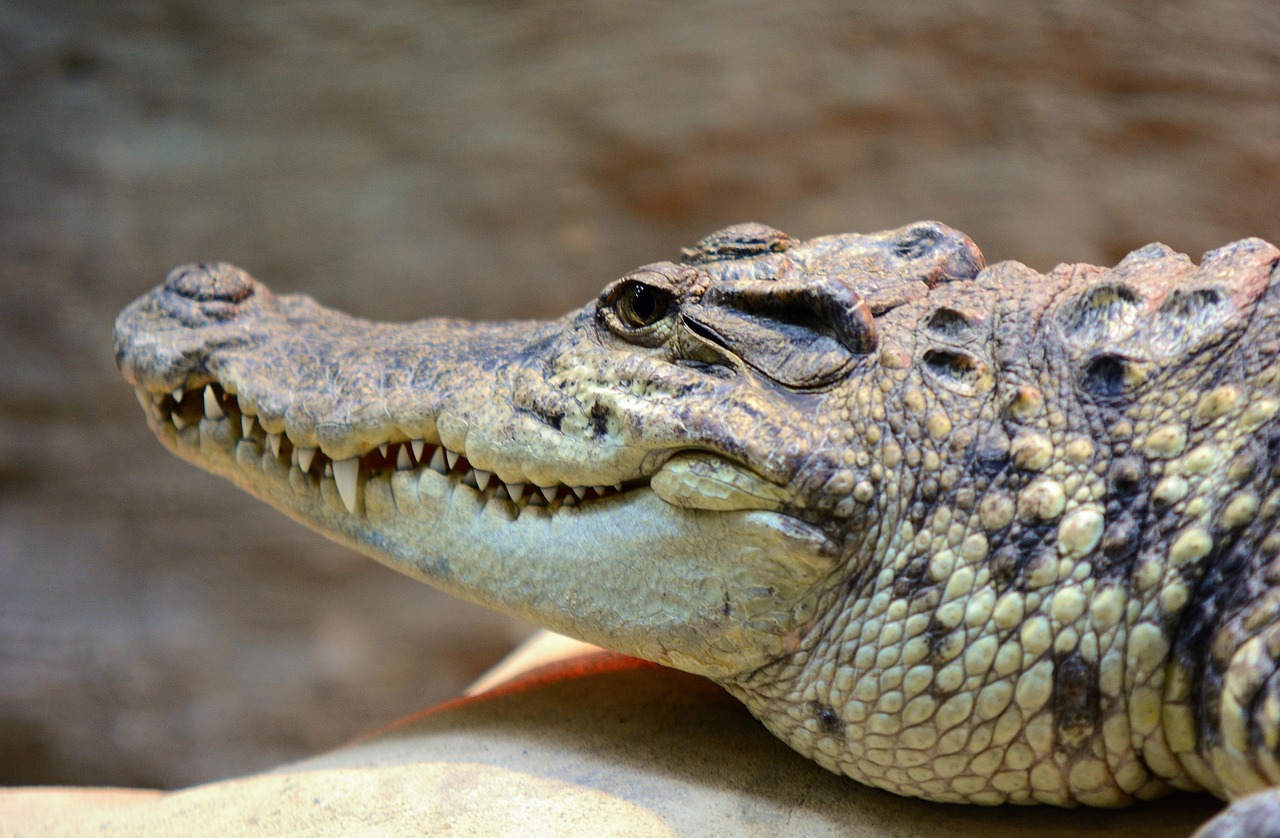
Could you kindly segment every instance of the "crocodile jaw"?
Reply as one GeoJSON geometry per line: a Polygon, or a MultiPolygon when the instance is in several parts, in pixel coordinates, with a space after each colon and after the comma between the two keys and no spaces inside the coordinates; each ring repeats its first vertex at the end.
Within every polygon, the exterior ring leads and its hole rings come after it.
{"type": "Polygon", "coordinates": [[[505,324],[488,327],[439,320],[396,326],[367,323],[322,309],[306,298],[277,298],[238,270],[215,267],[199,288],[184,289],[180,272],[124,312],[117,324],[117,355],[126,378],[135,384],[154,433],[176,454],[227,479],[307,525],[415,578],[465,598],[584,640],[721,680],[753,670],[794,650],[813,617],[814,590],[836,563],[836,549],[821,532],[778,511],[788,498],[779,487],[711,451],[683,450],[669,438],[656,446],[590,445],[560,435],[546,438],[502,397],[517,365],[506,361],[534,336],[556,332],[557,324],[505,324]],[[281,401],[278,382],[288,364],[314,356],[315,341],[332,341],[326,357],[348,360],[323,372],[330,387],[300,388],[281,401]],[[381,393],[361,369],[361,358],[375,355],[369,369],[413,369],[414,386],[394,382],[381,393]],[[449,366],[464,386],[445,386],[449,366]],[[363,402],[344,396],[344,391],[364,392],[363,402]],[[547,445],[545,462],[529,455],[547,445]],[[389,362],[397,347],[414,349],[389,362]]]}

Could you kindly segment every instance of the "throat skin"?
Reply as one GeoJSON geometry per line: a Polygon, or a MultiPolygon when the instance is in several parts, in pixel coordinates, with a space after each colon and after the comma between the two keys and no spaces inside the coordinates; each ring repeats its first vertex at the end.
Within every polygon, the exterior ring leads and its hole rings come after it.
{"type": "Polygon", "coordinates": [[[1275,656],[1280,630],[1271,563],[1279,567],[1280,249],[1251,238],[1205,254],[1200,264],[1157,244],[1137,250],[1113,268],[1064,264],[1045,276],[1013,262],[988,267],[968,237],[933,221],[892,230],[797,240],[763,225],[739,225],[708,236],[673,261],[645,265],[607,285],[596,300],[556,321],[369,323],[296,296],[276,296],[242,270],[222,263],[183,266],[119,315],[116,359],[160,441],[180,456],[227,479],[308,526],[420,581],[576,638],[716,679],[797,752],[832,770],[897,793],[949,802],[1119,806],[1185,787],[1230,797],[1280,782],[1275,656]]]}

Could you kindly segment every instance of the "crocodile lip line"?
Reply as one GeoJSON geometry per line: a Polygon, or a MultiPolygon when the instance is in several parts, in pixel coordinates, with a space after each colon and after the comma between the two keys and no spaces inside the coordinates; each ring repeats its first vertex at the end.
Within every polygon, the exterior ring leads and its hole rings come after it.
{"type": "Polygon", "coordinates": [[[557,485],[547,486],[502,481],[495,473],[472,467],[464,452],[453,451],[436,440],[389,438],[360,455],[336,461],[317,448],[295,444],[285,432],[270,432],[218,383],[208,383],[202,388],[156,393],[139,386],[135,392],[157,435],[165,439],[172,433],[172,444],[204,446],[224,444],[242,466],[254,455],[290,463],[290,484],[317,493],[323,480],[331,480],[349,514],[360,514],[362,484],[371,479],[388,479],[397,472],[415,472],[420,478],[427,469],[474,490],[488,502],[496,500],[512,504],[519,510],[529,506],[544,507],[553,512],[566,507],[575,507],[624,492],[625,484],[586,486],[557,485]]]}

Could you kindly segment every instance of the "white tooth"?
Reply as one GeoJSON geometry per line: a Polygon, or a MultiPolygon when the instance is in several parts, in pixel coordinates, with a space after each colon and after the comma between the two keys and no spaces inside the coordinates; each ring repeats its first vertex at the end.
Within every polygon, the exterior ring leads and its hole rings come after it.
{"type": "Polygon", "coordinates": [[[567,507],[576,506],[578,502],[577,498],[571,494],[565,496],[561,504],[562,508],[567,507]]]}
{"type": "Polygon", "coordinates": [[[445,459],[443,453],[443,446],[437,446],[434,451],[429,464],[430,468],[442,474],[448,474],[448,469],[445,463],[445,459]]]}
{"type": "Polygon", "coordinates": [[[603,495],[608,487],[604,486],[598,486],[600,485],[591,487],[598,495],[603,495]]]}
{"type": "Polygon", "coordinates": [[[135,388],[135,395],[140,405],[144,410],[146,412],[150,413],[151,407],[151,400],[146,390],[140,386],[135,388]]]}
{"type": "Polygon", "coordinates": [[[455,466],[460,455],[449,449],[445,448],[445,457],[449,471],[451,471],[455,466]]]}
{"type": "Polygon", "coordinates": [[[353,457],[345,460],[333,461],[332,468],[335,483],[343,503],[351,514],[355,514],[357,497],[359,457],[353,457]]]}
{"type": "Polygon", "coordinates": [[[526,483],[514,483],[506,485],[508,495],[513,502],[518,503],[524,494],[526,483]]]}
{"type": "Polygon", "coordinates": [[[333,477],[333,471],[331,463],[326,463],[324,467],[324,476],[329,477],[333,477]]]}
{"type": "Polygon", "coordinates": [[[474,472],[476,484],[479,491],[483,492],[489,484],[492,477],[492,473],[475,468],[474,472]]]}
{"type": "Polygon", "coordinates": [[[620,482],[617,483],[612,487],[619,492],[623,492],[623,484],[620,482]]]}
{"type": "Polygon", "coordinates": [[[174,389],[171,394],[175,402],[181,403],[184,395],[184,389],[180,387],[174,389]]]}
{"type": "Polygon", "coordinates": [[[409,445],[401,445],[398,451],[396,466],[397,469],[402,470],[409,469],[412,464],[408,453],[409,449],[409,445]]]}
{"type": "Polygon", "coordinates": [[[296,449],[298,460],[298,464],[301,471],[305,473],[309,471],[316,451],[316,447],[298,447],[296,449]]]}
{"type": "Polygon", "coordinates": [[[267,438],[275,456],[279,457],[282,438],[282,433],[268,433],[267,438]]]}
{"type": "Polygon", "coordinates": [[[255,423],[255,420],[253,416],[242,414],[241,416],[242,434],[243,437],[249,437],[253,431],[255,423]]]}
{"type": "Polygon", "coordinates": [[[548,504],[552,503],[556,495],[556,489],[555,485],[550,487],[538,487],[540,492],[548,504]]]}
{"type": "Polygon", "coordinates": [[[422,456],[425,446],[425,440],[421,439],[415,439],[410,442],[412,449],[415,462],[421,463],[422,456]]]}
{"type": "Polygon", "coordinates": [[[222,419],[225,415],[217,400],[216,396],[212,389],[211,385],[207,385],[203,394],[204,409],[206,418],[213,420],[222,419]]]}
{"type": "Polygon", "coordinates": [[[579,500],[583,499],[586,493],[587,489],[585,486],[574,486],[570,488],[574,494],[579,500]]]}
{"type": "Polygon", "coordinates": [[[180,431],[184,429],[187,425],[186,421],[182,416],[180,412],[175,412],[171,415],[171,419],[176,428],[180,431]]]}
{"type": "Polygon", "coordinates": [[[389,447],[387,443],[383,443],[378,446],[378,450],[383,457],[385,457],[388,455],[389,447]]]}

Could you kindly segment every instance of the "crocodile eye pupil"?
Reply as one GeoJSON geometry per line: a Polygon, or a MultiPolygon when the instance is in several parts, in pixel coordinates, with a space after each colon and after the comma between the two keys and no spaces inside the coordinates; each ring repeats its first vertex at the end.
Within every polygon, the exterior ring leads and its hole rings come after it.
{"type": "Polygon", "coordinates": [[[666,297],[643,283],[634,283],[628,287],[620,299],[618,309],[621,319],[631,328],[640,328],[650,325],[658,320],[665,314],[667,306],[666,297]]]}

